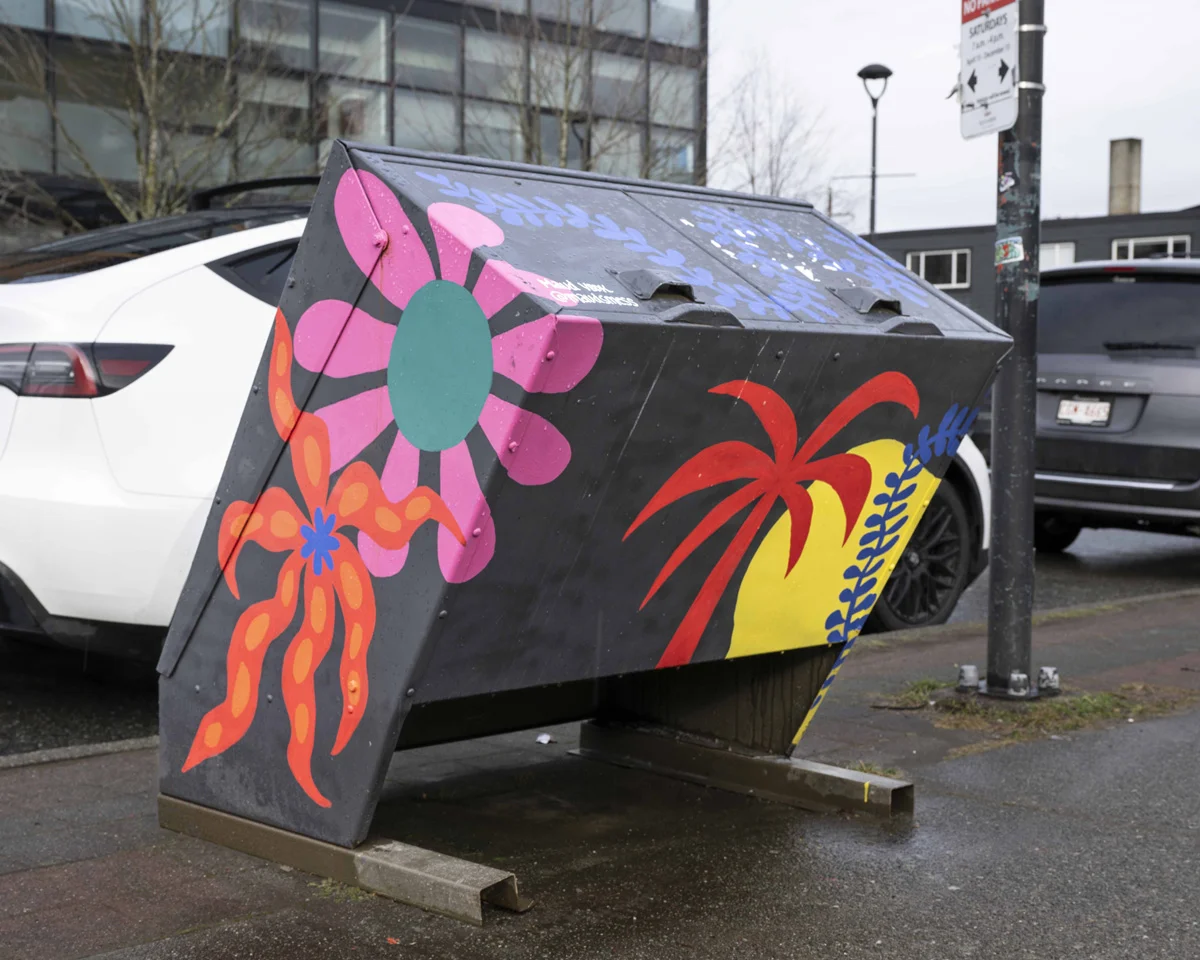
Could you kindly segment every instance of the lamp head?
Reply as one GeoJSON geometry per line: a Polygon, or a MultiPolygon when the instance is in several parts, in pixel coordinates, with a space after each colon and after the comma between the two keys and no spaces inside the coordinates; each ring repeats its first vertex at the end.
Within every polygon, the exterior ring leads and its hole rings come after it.
{"type": "Polygon", "coordinates": [[[888,79],[893,73],[889,68],[882,64],[874,63],[861,68],[857,75],[862,79],[864,87],[873,104],[877,103],[886,90],[888,79]],[[881,83],[877,93],[872,91],[871,82],[876,81],[881,83]]]}

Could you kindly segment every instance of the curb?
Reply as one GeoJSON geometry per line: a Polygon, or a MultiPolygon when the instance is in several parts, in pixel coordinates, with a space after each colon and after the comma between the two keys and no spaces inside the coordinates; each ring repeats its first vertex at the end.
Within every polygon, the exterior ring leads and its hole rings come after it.
{"type": "Polygon", "coordinates": [[[4,756],[0,756],[0,770],[10,769],[148,749],[157,749],[159,741],[158,735],[153,736],[91,744],[84,744],[29,752],[4,756]]]}
{"type": "MultiPolygon", "coordinates": [[[[880,654],[893,652],[895,648],[916,645],[931,645],[939,642],[985,635],[987,631],[987,621],[973,621],[961,623],[950,623],[929,627],[868,635],[861,638],[856,646],[862,655],[880,654]]],[[[1048,609],[1034,613],[1032,620],[1034,628],[1057,622],[1111,614],[1143,605],[1190,599],[1200,599],[1200,588],[1189,588],[1179,590],[1131,596],[1110,601],[1048,609]]]]}

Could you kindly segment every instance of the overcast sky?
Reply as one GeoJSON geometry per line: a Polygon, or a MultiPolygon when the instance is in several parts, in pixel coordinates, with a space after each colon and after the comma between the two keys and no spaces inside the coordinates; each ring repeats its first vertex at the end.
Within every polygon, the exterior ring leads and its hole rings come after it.
{"type": "MultiPolygon", "coordinates": [[[[961,0],[710,0],[711,29],[710,104],[755,57],[771,63],[777,80],[788,83],[809,107],[822,111],[830,142],[827,174],[870,172],[870,105],[856,72],[868,62],[881,62],[895,71],[879,110],[879,172],[916,173],[916,177],[879,181],[876,228],[880,231],[995,222],[996,136],[961,139],[957,101],[944,99],[957,81],[961,0]]],[[[1047,0],[1046,77],[1042,203],[1044,217],[1103,215],[1107,209],[1108,140],[1127,137],[1143,138],[1142,211],[1163,211],[1200,204],[1200,9],[1200,0],[1047,0]]],[[[866,230],[868,186],[864,181],[847,185],[856,199],[854,228],[866,230]]]]}

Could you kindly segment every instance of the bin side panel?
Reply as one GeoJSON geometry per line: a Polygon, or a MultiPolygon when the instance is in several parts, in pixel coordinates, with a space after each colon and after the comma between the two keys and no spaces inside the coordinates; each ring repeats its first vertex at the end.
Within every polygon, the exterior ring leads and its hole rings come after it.
{"type": "MultiPolygon", "coordinates": [[[[395,302],[430,280],[433,232],[419,210],[394,195],[384,196],[350,170],[348,154],[338,148],[322,182],[255,381],[160,669],[161,788],[166,793],[346,845],[364,837],[408,700],[409,681],[445,586],[437,561],[437,528],[463,533],[440,496],[391,459],[397,433],[387,392],[387,338],[402,308],[395,302]],[[381,591],[368,564],[371,546],[402,558],[387,571],[395,588],[381,591]],[[376,653],[378,623],[387,623],[389,649],[376,653]]],[[[541,313],[532,301],[523,310],[541,313]]]]}
{"type": "MultiPolygon", "coordinates": [[[[429,664],[416,684],[419,702],[645,670],[661,666],[677,632],[707,589],[712,610],[703,611],[687,663],[842,641],[844,632],[856,633],[941,476],[1003,346],[998,342],[893,336],[879,338],[823,332],[796,334],[606,324],[604,352],[577,398],[529,397],[529,409],[547,418],[571,443],[571,462],[551,488],[528,487],[495,472],[487,496],[496,527],[496,556],[476,578],[447,589],[447,617],[434,624],[429,664]],[[815,456],[823,479],[799,480],[813,507],[807,538],[790,573],[790,505],[778,497],[751,520],[767,496],[755,498],[749,474],[695,489],[631,526],[675,474],[707,449],[774,459],[772,444],[750,402],[711,389],[737,379],[770,389],[796,417],[800,446],[855,391],[879,377],[908,379],[920,400],[917,414],[894,399],[871,404],[827,438],[815,456]],[[647,596],[675,554],[713,515],[712,532],[647,596]],[[844,502],[861,504],[848,537],[844,502]],[[752,522],[753,529],[738,544],[739,531],[752,522]],[[853,477],[840,479],[833,467],[849,470],[853,477]]],[[[802,495],[790,492],[796,511],[804,511],[802,495]]]]}

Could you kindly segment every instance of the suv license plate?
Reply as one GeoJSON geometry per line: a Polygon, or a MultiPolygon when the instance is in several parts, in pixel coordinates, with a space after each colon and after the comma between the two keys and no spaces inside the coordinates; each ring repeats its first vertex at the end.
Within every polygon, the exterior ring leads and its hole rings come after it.
{"type": "Polygon", "coordinates": [[[1062,399],[1059,403],[1057,417],[1059,424],[1089,425],[1087,426],[1108,425],[1111,414],[1111,401],[1068,399],[1062,399]]]}

